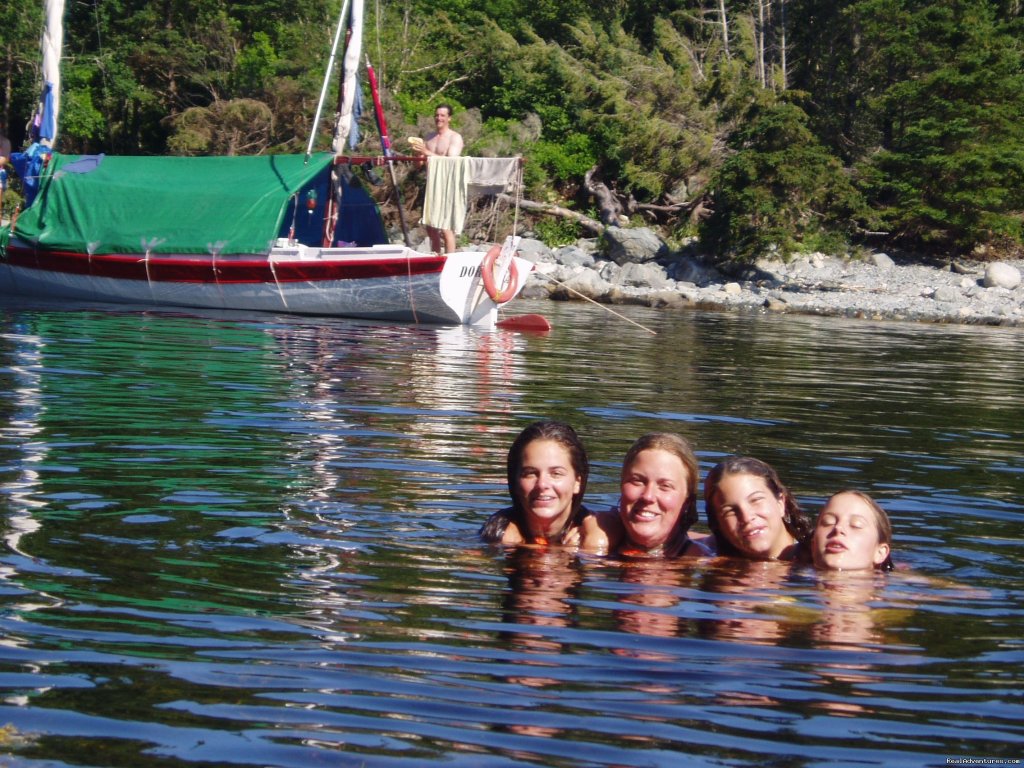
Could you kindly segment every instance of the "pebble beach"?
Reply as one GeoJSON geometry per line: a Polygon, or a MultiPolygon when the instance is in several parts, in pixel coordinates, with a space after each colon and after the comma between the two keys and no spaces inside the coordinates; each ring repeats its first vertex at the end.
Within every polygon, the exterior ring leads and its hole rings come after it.
{"type": "Polygon", "coordinates": [[[693,253],[672,251],[647,230],[626,230],[603,241],[585,240],[553,250],[538,240],[523,238],[519,254],[536,263],[524,289],[523,297],[597,301],[604,304],[631,304],[667,308],[696,308],[841,316],[863,319],[1015,326],[1024,326],[1024,259],[990,262],[953,260],[929,265],[904,261],[880,252],[845,257],[814,253],[784,260],[767,256],[753,264],[724,273],[693,253]]]}

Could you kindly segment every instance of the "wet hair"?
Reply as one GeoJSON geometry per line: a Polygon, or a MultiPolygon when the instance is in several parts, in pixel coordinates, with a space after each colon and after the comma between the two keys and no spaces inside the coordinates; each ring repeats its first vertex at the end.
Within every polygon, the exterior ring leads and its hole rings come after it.
{"type": "Polygon", "coordinates": [[[451,105],[447,103],[441,103],[436,105],[435,112],[439,109],[446,109],[449,117],[453,115],[453,109],[451,105]]]}
{"type": "Polygon", "coordinates": [[[720,555],[744,556],[744,553],[737,549],[722,531],[714,498],[723,477],[734,475],[750,475],[761,478],[774,496],[782,498],[784,507],[783,522],[786,529],[797,542],[799,551],[805,549],[805,542],[813,532],[813,526],[801,509],[794,496],[782,482],[777,473],[769,464],[752,457],[733,456],[722,461],[710,470],[705,479],[704,484],[705,507],[709,529],[714,534],[720,555]]]}
{"type": "Polygon", "coordinates": [[[680,459],[687,472],[687,499],[678,523],[683,534],[698,520],[697,501],[698,480],[699,474],[698,463],[693,449],[689,441],[677,433],[661,432],[652,432],[644,435],[637,439],[628,450],[623,460],[621,474],[621,479],[625,481],[626,473],[641,452],[648,450],[661,450],[671,454],[680,459]]]}
{"type": "Polygon", "coordinates": [[[832,494],[826,501],[825,506],[833,499],[841,495],[850,494],[861,500],[873,511],[879,543],[888,545],[889,551],[884,561],[874,567],[883,572],[891,571],[895,568],[892,556],[892,525],[889,517],[885,510],[869,495],[861,491],[853,489],[844,489],[832,494]]]}
{"type": "Polygon", "coordinates": [[[515,519],[523,520],[524,514],[517,492],[517,484],[522,468],[522,456],[527,445],[538,440],[546,440],[556,442],[565,448],[569,454],[572,467],[580,482],[580,490],[572,498],[572,519],[580,512],[589,474],[589,462],[583,442],[571,426],[562,422],[551,420],[533,422],[520,432],[513,442],[509,450],[507,460],[507,480],[509,492],[512,500],[515,519]]]}

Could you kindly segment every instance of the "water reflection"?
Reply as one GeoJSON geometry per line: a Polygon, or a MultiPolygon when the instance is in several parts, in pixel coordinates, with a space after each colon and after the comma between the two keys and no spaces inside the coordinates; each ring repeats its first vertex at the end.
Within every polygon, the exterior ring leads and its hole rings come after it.
{"type": "Polygon", "coordinates": [[[875,574],[828,572],[817,575],[821,611],[811,628],[811,637],[814,647],[826,650],[849,651],[852,658],[822,663],[814,667],[819,676],[818,682],[824,697],[815,705],[837,715],[849,716],[871,714],[875,711],[860,692],[861,687],[883,684],[884,678],[870,660],[870,654],[883,652],[884,635],[877,623],[880,611],[875,605],[881,601],[884,592],[885,576],[875,574]]]}
{"type": "Polygon", "coordinates": [[[714,596],[717,613],[716,618],[702,623],[702,634],[710,638],[746,644],[775,645],[786,637],[790,624],[782,613],[791,600],[784,588],[792,568],[790,563],[774,561],[751,561],[737,559],[717,561],[716,567],[707,570],[701,584],[702,591],[714,596]]]}
{"type": "Polygon", "coordinates": [[[945,755],[1015,755],[1024,739],[1018,692],[1024,618],[1018,480],[1024,472],[1024,341],[1002,330],[846,323],[818,319],[630,311],[660,335],[632,334],[594,309],[543,304],[556,329],[545,336],[276,317],[146,314],[52,308],[0,308],[0,470],[4,547],[0,555],[0,723],[38,734],[16,758],[80,765],[114,753],[123,764],[416,765],[427,763],[579,765],[689,764],[918,765],[945,755]],[[597,508],[618,498],[618,467],[626,447],[644,431],[671,429],[695,441],[703,470],[727,452],[753,453],[773,463],[811,510],[836,489],[852,484],[878,497],[894,519],[898,559],[929,578],[835,579],[777,564],[593,558],[562,550],[491,551],[473,538],[482,519],[505,503],[504,455],[518,429],[539,416],[565,419],[585,438],[594,468],[588,492],[597,508]]]}

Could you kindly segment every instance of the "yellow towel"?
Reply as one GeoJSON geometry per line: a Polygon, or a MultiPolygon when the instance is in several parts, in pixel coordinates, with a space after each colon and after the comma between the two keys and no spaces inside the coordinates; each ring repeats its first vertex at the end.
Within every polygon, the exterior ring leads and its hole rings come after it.
{"type": "Polygon", "coordinates": [[[428,156],[427,161],[427,174],[422,221],[425,225],[439,229],[448,229],[459,235],[464,228],[467,206],[468,176],[466,158],[460,157],[428,156]]]}

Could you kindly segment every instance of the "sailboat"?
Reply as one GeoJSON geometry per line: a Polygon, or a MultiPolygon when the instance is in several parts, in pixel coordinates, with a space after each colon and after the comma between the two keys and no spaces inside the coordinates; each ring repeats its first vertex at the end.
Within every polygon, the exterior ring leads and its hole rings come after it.
{"type": "Polygon", "coordinates": [[[26,191],[26,206],[8,227],[0,228],[0,294],[132,304],[290,313],[420,323],[495,326],[499,308],[517,296],[533,264],[516,255],[517,237],[483,250],[428,254],[388,240],[378,206],[360,180],[365,168],[403,161],[425,163],[422,157],[398,157],[384,144],[382,156],[355,158],[341,154],[356,97],[363,0],[345,0],[324,85],[325,91],[343,28],[349,32],[342,73],[343,100],[331,152],[312,152],[320,105],[306,154],[239,157],[146,157],[63,155],[55,150],[59,111],[63,0],[46,0],[47,31],[43,39],[44,96],[36,122],[38,139],[27,151],[11,156],[26,191]]]}

